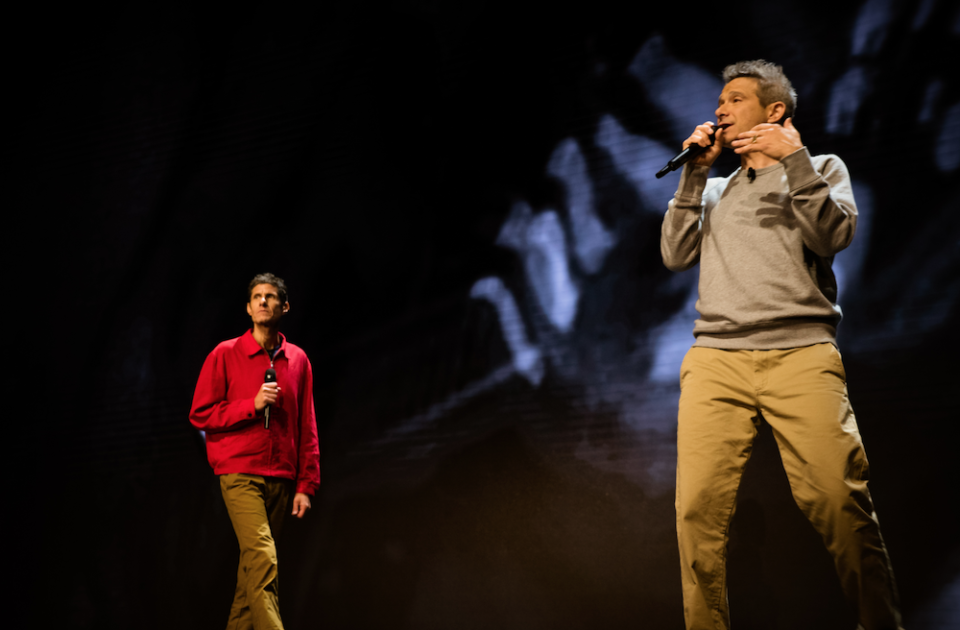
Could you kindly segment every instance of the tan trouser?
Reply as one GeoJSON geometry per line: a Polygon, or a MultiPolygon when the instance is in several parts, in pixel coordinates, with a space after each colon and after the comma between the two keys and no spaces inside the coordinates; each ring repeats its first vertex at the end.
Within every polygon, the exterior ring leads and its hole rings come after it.
{"type": "Polygon", "coordinates": [[[726,583],[727,542],[741,475],[750,456],[761,413],[772,428],[796,503],[822,537],[834,561],[845,595],[858,606],[862,626],[868,630],[898,629],[900,621],[892,573],[867,486],[868,465],[846,387],[846,377],[839,352],[830,343],[792,349],[755,351],[691,348],[682,364],[678,428],[678,459],[676,505],[685,619],[688,630],[730,628],[726,583]]]}
{"type": "Polygon", "coordinates": [[[275,538],[278,534],[286,511],[292,481],[247,474],[226,474],[220,476],[221,491],[240,546],[240,557],[235,595],[227,625],[227,630],[262,630],[283,628],[278,605],[278,568],[275,538]]]}

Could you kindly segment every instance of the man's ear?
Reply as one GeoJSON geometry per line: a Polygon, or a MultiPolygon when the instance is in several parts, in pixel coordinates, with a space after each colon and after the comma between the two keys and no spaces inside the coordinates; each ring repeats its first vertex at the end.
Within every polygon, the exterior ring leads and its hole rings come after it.
{"type": "Polygon", "coordinates": [[[290,307],[289,302],[285,302],[283,306],[283,313],[285,313],[289,311],[290,307]]]}
{"type": "Polygon", "coordinates": [[[246,306],[246,308],[248,315],[252,317],[253,313],[252,312],[251,306],[249,302],[249,300],[246,306]]]}
{"type": "Polygon", "coordinates": [[[768,120],[766,121],[769,123],[782,123],[787,108],[783,102],[778,101],[773,103],[772,103],[766,107],[768,120]]]}

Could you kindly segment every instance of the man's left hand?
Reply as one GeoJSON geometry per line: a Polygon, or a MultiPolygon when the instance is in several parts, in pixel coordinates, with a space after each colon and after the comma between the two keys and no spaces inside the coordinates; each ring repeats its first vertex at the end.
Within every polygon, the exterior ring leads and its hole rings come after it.
{"type": "Polygon", "coordinates": [[[293,515],[302,518],[311,508],[310,496],[304,493],[296,493],[293,502],[293,515]]]}
{"type": "Polygon", "coordinates": [[[799,133],[793,125],[791,118],[787,118],[782,126],[777,124],[765,123],[756,126],[749,131],[740,133],[736,139],[731,144],[737,154],[744,154],[756,152],[762,153],[778,161],[803,147],[799,133]]]}

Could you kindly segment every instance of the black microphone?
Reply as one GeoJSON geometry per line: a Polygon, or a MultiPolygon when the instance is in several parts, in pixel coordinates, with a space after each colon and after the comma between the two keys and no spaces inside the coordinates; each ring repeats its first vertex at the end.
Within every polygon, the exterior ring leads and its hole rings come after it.
{"type": "MultiPolygon", "coordinates": [[[[275,369],[271,368],[268,368],[265,373],[264,379],[264,383],[274,383],[277,379],[277,375],[275,369]]],[[[269,425],[271,406],[267,405],[264,410],[265,422],[264,427],[268,430],[269,425]]]]}
{"type": "MultiPolygon", "coordinates": [[[[689,145],[672,159],[656,174],[656,178],[661,178],[670,172],[674,171],[682,166],[690,160],[698,156],[708,148],[695,143],[689,145]]],[[[714,144],[716,136],[716,125],[714,125],[714,133],[709,135],[709,147],[714,144]]]]}

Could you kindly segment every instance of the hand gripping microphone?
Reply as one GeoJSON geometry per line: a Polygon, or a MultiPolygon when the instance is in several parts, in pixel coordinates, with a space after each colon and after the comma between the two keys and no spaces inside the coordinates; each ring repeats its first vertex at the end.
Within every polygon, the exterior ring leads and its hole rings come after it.
{"type": "MultiPolygon", "coordinates": [[[[264,379],[264,383],[274,383],[277,379],[277,375],[275,369],[271,368],[268,368],[265,373],[264,379]]],[[[269,429],[269,425],[271,406],[267,405],[264,410],[265,423],[264,425],[265,429],[269,429]]]]}
{"type": "MultiPolygon", "coordinates": [[[[694,143],[689,145],[683,150],[668,162],[666,166],[656,173],[656,178],[661,178],[667,174],[681,167],[687,162],[703,153],[707,148],[694,143]]],[[[716,138],[716,132],[717,126],[714,124],[714,133],[709,135],[709,146],[713,145],[716,138]]]]}

